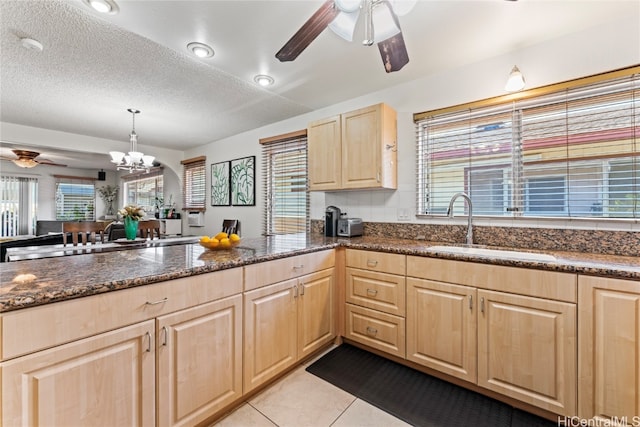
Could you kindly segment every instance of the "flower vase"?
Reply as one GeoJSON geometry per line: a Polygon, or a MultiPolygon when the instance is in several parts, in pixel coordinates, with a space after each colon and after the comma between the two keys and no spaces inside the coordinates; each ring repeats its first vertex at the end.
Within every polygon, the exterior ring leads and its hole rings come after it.
{"type": "Polygon", "coordinates": [[[138,220],[135,220],[129,217],[125,217],[124,220],[124,227],[125,235],[127,240],[135,240],[137,236],[138,230],[138,220]]]}

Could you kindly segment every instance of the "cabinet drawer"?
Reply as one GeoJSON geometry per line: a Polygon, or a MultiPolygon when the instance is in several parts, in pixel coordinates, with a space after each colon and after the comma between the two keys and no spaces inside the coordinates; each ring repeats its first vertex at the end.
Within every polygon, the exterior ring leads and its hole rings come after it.
{"type": "Polygon", "coordinates": [[[573,303],[577,303],[577,276],[573,274],[523,268],[502,266],[470,262],[447,260],[424,257],[409,256],[407,262],[407,276],[500,291],[573,303]]]}
{"type": "Polygon", "coordinates": [[[353,268],[346,268],[346,279],[347,291],[346,298],[347,302],[369,308],[404,317],[405,315],[405,277],[401,276],[364,270],[353,268]]]}
{"type": "Polygon", "coordinates": [[[400,317],[357,306],[346,304],[346,338],[359,342],[373,348],[404,358],[405,356],[405,319],[400,317]]]}
{"type": "Polygon", "coordinates": [[[347,267],[351,267],[400,275],[405,275],[406,267],[406,256],[404,255],[379,252],[350,249],[346,249],[346,263],[347,267]]]}
{"type": "Polygon", "coordinates": [[[330,250],[294,256],[251,265],[245,266],[245,281],[244,290],[246,291],[258,288],[263,286],[298,277],[317,271],[333,267],[335,264],[335,250],[330,250]]]}
{"type": "Polygon", "coordinates": [[[149,319],[179,310],[242,292],[242,268],[236,268],[216,272],[193,276],[127,289],[121,290],[5,313],[0,316],[1,328],[0,356],[3,360],[51,347],[149,319]]]}

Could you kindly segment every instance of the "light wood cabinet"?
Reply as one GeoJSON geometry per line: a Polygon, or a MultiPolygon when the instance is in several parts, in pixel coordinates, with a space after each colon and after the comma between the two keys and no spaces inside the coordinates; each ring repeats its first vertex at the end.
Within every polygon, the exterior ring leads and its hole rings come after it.
{"type": "Polygon", "coordinates": [[[215,411],[241,395],[242,269],[238,268],[179,279],[0,314],[3,361],[0,365],[2,384],[2,426],[27,425],[90,425],[100,426],[129,425],[146,426],[165,425],[191,425],[214,415],[215,411]],[[156,397],[161,404],[156,410],[156,397]]]}
{"type": "Polygon", "coordinates": [[[404,358],[406,336],[405,323],[406,297],[405,270],[406,256],[397,254],[382,253],[362,250],[347,249],[345,254],[346,270],[346,288],[345,333],[346,338],[385,352],[404,358]]]}
{"type": "Polygon", "coordinates": [[[573,417],[576,413],[576,387],[577,351],[576,305],[567,303],[498,292],[478,290],[479,305],[478,338],[478,385],[555,413],[573,417]]]}
{"type": "Polygon", "coordinates": [[[314,191],[336,190],[342,188],[342,181],[341,177],[342,169],[341,164],[342,148],[341,125],[341,117],[339,115],[309,123],[307,130],[307,138],[309,190],[314,191]]]}
{"type": "Polygon", "coordinates": [[[334,267],[314,273],[245,292],[244,297],[244,393],[250,391],[276,376],[303,358],[330,342],[335,337],[334,314],[334,267]]]}
{"type": "Polygon", "coordinates": [[[606,425],[613,419],[624,420],[631,425],[637,424],[640,408],[640,282],[626,280],[579,276],[579,326],[579,359],[578,363],[579,391],[579,401],[578,412],[581,419],[597,419],[600,425],[606,425]]]}
{"type": "Polygon", "coordinates": [[[473,383],[477,382],[477,290],[472,287],[444,283],[421,279],[407,278],[407,314],[406,318],[407,338],[407,359],[422,365],[473,383]]]}
{"type": "Polygon", "coordinates": [[[158,349],[158,426],[191,426],[203,421],[242,396],[242,295],[236,295],[231,297],[194,307],[161,317],[156,320],[158,349]]]}
{"type": "Polygon", "coordinates": [[[309,159],[309,191],[320,191],[350,189],[381,188],[397,189],[397,113],[386,104],[377,104],[372,106],[360,109],[310,123],[307,130],[309,159]]]}
{"type": "Polygon", "coordinates": [[[570,274],[410,256],[407,261],[407,282],[407,359],[557,414],[575,416],[577,408],[577,349],[576,276],[570,274]]]}
{"type": "Polygon", "coordinates": [[[155,338],[153,321],[144,322],[4,362],[0,366],[2,381],[2,426],[155,426],[155,338]]]}

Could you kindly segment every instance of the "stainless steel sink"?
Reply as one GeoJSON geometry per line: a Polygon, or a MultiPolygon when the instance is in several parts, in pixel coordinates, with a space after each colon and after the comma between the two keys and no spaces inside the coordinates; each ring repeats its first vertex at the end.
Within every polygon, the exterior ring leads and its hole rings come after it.
{"type": "Polygon", "coordinates": [[[503,250],[473,247],[447,246],[430,246],[427,251],[442,253],[457,254],[476,255],[486,257],[501,259],[519,260],[538,261],[554,261],[557,259],[554,256],[546,254],[528,252],[524,252],[513,250],[503,250]]]}

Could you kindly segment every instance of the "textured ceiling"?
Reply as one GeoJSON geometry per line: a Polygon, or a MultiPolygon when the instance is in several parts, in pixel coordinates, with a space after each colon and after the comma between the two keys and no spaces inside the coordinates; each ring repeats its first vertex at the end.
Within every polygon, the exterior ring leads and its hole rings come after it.
{"type": "Polygon", "coordinates": [[[101,16],[79,0],[0,1],[0,121],[127,142],[131,124],[130,106],[142,111],[135,121],[141,144],[183,150],[428,75],[506,53],[631,14],[639,14],[638,1],[520,0],[419,1],[413,11],[400,19],[411,62],[400,72],[385,74],[376,47],[362,47],[360,28],[353,43],[348,43],[326,29],[294,62],[280,63],[273,55],[321,4],[322,0],[292,1],[118,1],[121,13],[101,16]],[[190,56],[184,47],[191,41],[207,42],[217,52],[213,58],[201,59],[190,56]],[[260,72],[272,75],[277,82],[267,90],[255,85],[251,78],[260,72]],[[44,52],[27,51],[18,42],[22,36],[37,39],[44,45],[44,52]]]}

